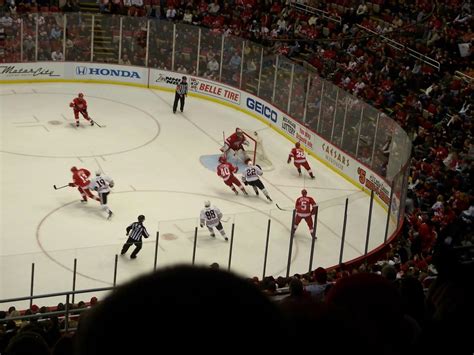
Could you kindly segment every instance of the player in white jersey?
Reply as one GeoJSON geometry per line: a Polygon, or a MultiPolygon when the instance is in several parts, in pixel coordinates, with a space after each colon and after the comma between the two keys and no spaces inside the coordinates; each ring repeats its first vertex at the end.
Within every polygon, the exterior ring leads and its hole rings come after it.
{"type": "Polygon", "coordinates": [[[228,241],[228,239],[221,223],[222,213],[217,207],[211,206],[210,201],[205,201],[205,208],[201,210],[200,217],[200,225],[202,229],[205,226],[209,229],[211,237],[215,237],[213,228],[215,227],[220,233],[225,240],[228,241]]]}
{"type": "Polygon", "coordinates": [[[260,176],[263,175],[263,171],[259,165],[254,165],[252,161],[248,159],[247,165],[242,174],[242,179],[245,185],[249,185],[252,186],[256,194],[259,195],[258,189],[262,190],[267,199],[271,202],[273,202],[269,195],[262,181],[260,180],[260,176]]]}
{"type": "Polygon", "coordinates": [[[107,197],[110,192],[110,188],[113,188],[115,182],[111,178],[105,175],[102,175],[100,171],[96,171],[96,176],[92,179],[90,183],[89,188],[94,190],[98,192],[102,208],[107,212],[107,219],[110,219],[112,217],[113,213],[107,205],[107,197]]]}

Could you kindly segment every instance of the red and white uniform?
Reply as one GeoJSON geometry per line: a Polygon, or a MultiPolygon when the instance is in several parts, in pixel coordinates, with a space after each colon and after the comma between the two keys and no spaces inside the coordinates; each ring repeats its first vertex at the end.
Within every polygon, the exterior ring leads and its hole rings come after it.
{"type": "Polygon", "coordinates": [[[89,121],[90,121],[90,117],[88,116],[87,109],[87,103],[82,94],[79,94],[79,96],[73,99],[74,100],[70,103],[70,107],[72,107],[74,112],[74,116],[77,123],[79,119],[79,113],[81,113],[84,118],[89,121]]]}
{"type": "Polygon", "coordinates": [[[229,136],[226,140],[226,145],[231,149],[235,151],[242,149],[243,151],[243,146],[245,141],[246,143],[246,139],[244,134],[241,134],[239,137],[238,133],[233,133],[233,134],[229,136]]]}
{"type": "Polygon", "coordinates": [[[221,177],[224,181],[224,183],[230,187],[234,184],[239,187],[242,185],[240,181],[235,177],[234,173],[237,173],[238,169],[238,168],[228,162],[226,162],[218,165],[217,170],[217,175],[221,177]]]}
{"type": "Polygon", "coordinates": [[[306,190],[302,190],[302,196],[297,199],[295,205],[296,212],[295,217],[295,222],[294,229],[296,230],[301,220],[304,219],[308,225],[311,235],[313,232],[313,220],[312,216],[316,213],[316,209],[317,205],[314,199],[306,194],[306,190]]]}
{"type": "Polygon", "coordinates": [[[223,150],[225,152],[226,152],[230,149],[236,151],[240,150],[244,150],[243,145],[247,145],[249,144],[246,138],[241,129],[237,128],[236,131],[225,140],[225,144],[223,150]]]}
{"type": "Polygon", "coordinates": [[[91,174],[87,169],[82,168],[78,169],[75,167],[71,168],[73,182],[68,184],[71,187],[77,187],[82,197],[83,201],[87,201],[87,197],[99,201],[101,200],[98,197],[93,195],[89,189],[90,182],[89,178],[91,174]]]}
{"type": "Polygon", "coordinates": [[[288,163],[290,163],[292,158],[294,159],[294,164],[298,171],[301,176],[301,166],[303,166],[308,172],[312,179],[314,176],[305,155],[304,149],[300,148],[300,144],[301,143],[297,142],[294,147],[291,151],[288,158],[288,163]]]}

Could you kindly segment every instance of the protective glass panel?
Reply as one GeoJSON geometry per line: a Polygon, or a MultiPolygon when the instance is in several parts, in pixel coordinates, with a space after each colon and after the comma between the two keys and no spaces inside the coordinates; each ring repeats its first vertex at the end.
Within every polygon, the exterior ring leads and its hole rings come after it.
{"type": "Polygon", "coordinates": [[[275,88],[275,92],[273,104],[282,110],[282,111],[287,112],[290,92],[291,80],[291,75],[293,63],[284,57],[279,56],[278,62],[277,75],[277,87],[275,88]]]}
{"type": "Polygon", "coordinates": [[[356,155],[357,144],[361,121],[361,113],[364,102],[360,100],[353,96],[349,96],[347,106],[346,116],[343,133],[343,137],[341,146],[343,150],[349,153],[354,156],[356,155]]]}
{"type": "Polygon", "coordinates": [[[242,89],[248,92],[253,94],[257,94],[258,86],[258,82],[261,62],[262,46],[249,41],[245,41],[244,53],[243,68],[242,81],[241,85],[242,89]]]}
{"type": "MultiPolygon", "coordinates": [[[[371,166],[371,162],[374,142],[375,138],[375,131],[379,112],[371,106],[366,104],[364,109],[359,137],[359,142],[358,146],[357,155],[358,160],[367,165],[367,166],[371,166]]],[[[383,167],[373,167],[375,171],[382,176],[386,176],[383,172],[383,167]]]]}
{"type": "Polygon", "coordinates": [[[18,14],[13,14],[5,13],[6,21],[0,22],[0,62],[4,63],[21,62],[21,45],[22,41],[21,34],[21,24],[18,14]]]}
{"type": "Polygon", "coordinates": [[[328,82],[325,82],[324,88],[322,96],[322,101],[321,120],[318,129],[318,133],[324,138],[330,142],[331,137],[335,112],[338,87],[328,82]]]}
{"type": "Polygon", "coordinates": [[[268,102],[272,102],[274,82],[275,76],[274,78],[275,73],[276,63],[276,56],[268,49],[264,47],[264,53],[262,66],[260,87],[259,92],[259,96],[268,102]]]}
{"type": "Polygon", "coordinates": [[[340,147],[341,145],[343,132],[344,128],[346,113],[346,108],[348,105],[348,103],[351,99],[351,95],[347,93],[342,90],[339,90],[338,101],[337,99],[335,118],[333,124],[333,128],[331,140],[333,144],[340,147]]]}
{"type": "Polygon", "coordinates": [[[91,53],[92,17],[78,13],[65,15],[67,23],[66,40],[66,61],[77,61],[90,62],[91,58],[91,53]]]}
{"type": "MultiPolygon", "coordinates": [[[[94,15],[94,35],[93,62],[118,63],[119,59],[120,22],[120,16],[111,15],[94,15]]],[[[127,37],[131,36],[132,29],[127,31],[123,31],[122,36],[127,37]]],[[[132,52],[126,51],[127,56],[133,56],[132,52]]],[[[124,53],[123,48],[121,53],[124,53]]]]}
{"type": "Polygon", "coordinates": [[[165,70],[171,70],[172,66],[173,37],[173,22],[155,20],[150,22],[150,29],[149,50],[148,65],[153,68],[165,70]]]}
{"type": "Polygon", "coordinates": [[[309,89],[306,109],[305,124],[315,131],[316,131],[318,126],[321,108],[321,98],[323,87],[324,81],[316,74],[311,74],[310,79],[310,85],[309,89]]]}
{"type": "Polygon", "coordinates": [[[224,46],[222,66],[222,70],[221,81],[232,86],[236,87],[240,87],[240,80],[242,61],[243,41],[241,38],[230,36],[226,36],[228,37],[224,37],[224,46]]]}
{"type": "Polygon", "coordinates": [[[302,122],[304,118],[304,108],[306,97],[306,95],[308,80],[309,77],[307,72],[302,66],[294,64],[294,69],[292,87],[290,103],[290,108],[289,113],[292,117],[297,119],[302,122]]]}
{"type": "Polygon", "coordinates": [[[22,60],[25,62],[29,62],[36,61],[37,36],[36,23],[40,17],[38,14],[30,14],[22,17],[23,21],[23,56],[22,60]]]}
{"type": "Polygon", "coordinates": [[[199,29],[198,27],[189,25],[176,24],[175,51],[175,57],[173,70],[183,74],[188,74],[195,75],[196,73],[198,49],[199,29]]]}
{"type": "Polygon", "coordinates": [[[201,28],[201,39],[200,46],[199,61],[198,76],[205,77],[214,80],[218,80],[219,78],[222,48],[222,35],[205,28],[201,28]]]}
{"type": "Polygon", "coordinates": [[[122,44],[120,64],[128,65],[145,66],[147,38],[147,22],[146,18],[128,17],[123,17],[122,27],[123,25],[122,34],[122,44]]]}

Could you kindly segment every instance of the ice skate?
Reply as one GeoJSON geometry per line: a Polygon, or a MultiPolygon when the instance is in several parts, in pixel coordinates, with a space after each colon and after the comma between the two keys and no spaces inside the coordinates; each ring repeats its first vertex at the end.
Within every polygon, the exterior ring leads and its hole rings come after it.
{"type": "Polygon", "coordinates": [[[113,216],[113,212],[109,210],[107,218],[108,220],[113,216]]]}

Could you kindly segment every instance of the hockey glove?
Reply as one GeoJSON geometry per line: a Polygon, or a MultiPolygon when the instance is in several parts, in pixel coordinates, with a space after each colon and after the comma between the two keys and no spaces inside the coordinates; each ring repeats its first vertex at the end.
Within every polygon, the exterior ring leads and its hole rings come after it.
{"type": "Polygon", "coordinates": [[[72,103],[69,104],[70,107],[74,107],[74,104],[72,103]]]}
{"type": "Polygon", "coordinates": [[[70,187],[74,187],[77,186],[73,183],[69,183],[68,186],[70,187]]]}
{"type": "Polygon", "coordinates": [[[288,164],[292,163],[291,162],[291,158],[289,157],[287,161],[288,164]]]}
{"type": "Polygon", "coordinates": [[[201,223],[200,226],[202,228],[205,226],[201,223]]]}

